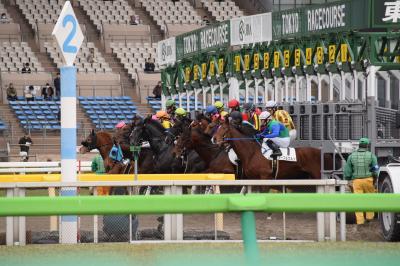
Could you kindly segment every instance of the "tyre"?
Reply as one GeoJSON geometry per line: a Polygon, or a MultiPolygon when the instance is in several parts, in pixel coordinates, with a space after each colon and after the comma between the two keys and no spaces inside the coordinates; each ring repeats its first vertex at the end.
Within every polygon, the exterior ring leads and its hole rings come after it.
{"type": "MultiPolygon", "coordinates": [[[[400,241],[400,215],[397,213],[393,213],[383,212],[385,213],[380,213],[379,218],[381,226],[383,238],[387,241],[400,241]]],[[[391,181],[389,177],[387,176],[386,175],[383,181],[379,187],[379,192],[382,193],[393,193],[393,189],[391,181]]]]}

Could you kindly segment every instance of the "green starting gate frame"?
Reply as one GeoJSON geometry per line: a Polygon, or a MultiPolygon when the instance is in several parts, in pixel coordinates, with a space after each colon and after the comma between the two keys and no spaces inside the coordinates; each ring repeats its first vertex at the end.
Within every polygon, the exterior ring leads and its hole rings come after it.
{"type": "MultiPolygon", "coordinates": [[[[400,18],[394,7],[385,12],[385,8],[392,7],[379,0],[346,0],[323,5],[316,5],[285,11],[272,13],[272,39],[265,42],[257,42],[238,46],[231,45],[227,37],[233,38],[232,23],[225,21],[191,32],[176,37],[176,61],[162,70],[163,95],[169,97],[177,96],[181,104],[183,97],[195,96],[197,109],[198,94],[203,93],[203,108],[208,100],[213,101],[216,94],[222,99],[224,94],[232,98],[228,82],[231,78],[236,78],[247,103],[252,93],[256,104],[261,94],[264,100],[273,99],[283,102],[293,102],[300,99],[300,94],[306,95],[303,100],[312,101],[311,82],[319,83],[319,76],[327,75],[332,78],[336,75],[346,76],[365,72],[369,66],[376,66],[381,71],[400,69],[400,18]],[[296,84],[296,92],[289,97],[288,84],[292,79],[296,84]],[[307,90],[303,93],[299,91],[300,83],[306,81],[307,90]],[[384,17],[388,11],[393,17],[384,17]],[[282,89],[280,86],[282,80],[285,85],[282,89]],[[211,99],[205,95],[211,93],[211,99]],[[213,31],[215,34],[205,34],[213,31]]],[[[253,24],[241,30],[238,34],[245,34],[253,24]]],[[[329,100],[333,100],[332,90],[329,94],[329,100]]],[[[321,93],[316,93],[317,97],[321,101],[321,93]]],[[[339,99],[345,100],[343,93],[339,99]]]]}

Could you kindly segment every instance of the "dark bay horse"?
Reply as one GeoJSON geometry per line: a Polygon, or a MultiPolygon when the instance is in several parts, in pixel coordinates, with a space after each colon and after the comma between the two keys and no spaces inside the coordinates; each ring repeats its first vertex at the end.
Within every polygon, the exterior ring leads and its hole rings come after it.
{"type": "Polygon", "coordinates": [[[197,154],[193,152],[189,153],[185,162],[181,159],[177,159],[173,154],[174,145],[168,141],[168,137],[170,136],[159,122],[149,117],[143,120],[141,119],[136,121],[131,136],[130,143],[137,146],[141,145],[142,141],[148,141],[154,154],[154,169],[156,173],[183,173],[181,172],[196,173],[204,171],[204,164],[197,154]]]}
{"type": "Polygon", "coordinates": [[[212,143],[209,135],[204,134],[201,128],[197,127],[186,127],[183,131],[177,141],[175,148],[175,152],[176,156],[180,156],[181,153],[186,149],[195,150],[197,153],[205,163],[206,173],[219,173],[236,174],[236,168],[234,164],[232,164],[225,150],[217,145],[212,143]]]}
{"type": "MultiPolygon", "coordinates": [[[[261,146],[257,141],[249,140],[247,136],[241,132],[240,128],[236,128],[229,124],[229,120],[225,118],[225,122],[221,124],[214,137],[217,143],[221,145],[227,141],[232,146],[243,165],[244,175],[252,179],[274,179],[272,168],[272,161],[265,158],[261,152],[261,146]]],[[[302,178],[321,179],[321,152],[319,149],[308,147],[303,147],[301,148],[296,148],[297,162],[279,161],[279,168],[277,174],[276,179],[298,179],[302,178]]]]}

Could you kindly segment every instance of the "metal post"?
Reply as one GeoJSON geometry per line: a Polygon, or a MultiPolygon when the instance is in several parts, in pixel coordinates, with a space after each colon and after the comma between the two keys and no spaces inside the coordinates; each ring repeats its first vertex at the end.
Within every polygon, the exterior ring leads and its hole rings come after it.
{"type": "MultiPolygon", "coordinates": [[[[7,246],[11,246],[14,245],[14,217],[12,216],[7,216],[6,219],[6,244],[7,246]]],[[[7,188],[6,195],[8,197],[13,197],[14,195],[14,189],[12,188],[7,188]]]]}
{"type": "MultiPolygon", "coordinates": [[[[340,240],[342,241],[346,241],[346,213],[344,212],[340,212],[340,240]]],[[[345,185],[341,184],[340,187],[340,192],[341,194],[345,193],[345,185]]]]}
{"type": "MultiPolygon", "coordinates": [[[[287,213],[283,212],[283,240],[286,240],[286,214],[287,213]]],[[[285,194],[285,186],[282,186],[283,190],[283,192],[281,193],[285,194]]]]}
{"type": "Polygon", "coordinates": [[[322,101],[322,78],[320,73],[317,74],[318,86],[318,98],[317,96],[316,101],[322,101]]]}
{"type": "Polygon", "coordinates": [[[342,70],[341,72],[341,85],[340,100],[343,101],[346,99],[346,84],[345,80],[346,82],[345,74],[342,70]]]}
{"type": "Polygon", "coordinates": [[[333,81],[334,83],[333,78],[333,73],[331,72],[329,72],[329,101],[333,101],[334,96],[333,98],[334,93],[333,92],[334,90],[333,81]]]}
{"type": "MultiPolygon", "coordinates": [[[[324,218],[324,213],[322,212],[317,212],[317,240],[320,242],[325,240],[325,235],[324,218]]],[[[324,193],[324,186],[317,186],[317,193],[324,193]]]]}
{"type": "MultiPolygon", "coordinates": [[[[330,234],[330,241],[336,242],[336,212],[330,212],[329,215],[329,222],[330,226],[329,230],[330,234]]],[[[335,184],[328,186],[327,189],[329,189],[329,193],[335,193],[335,184]]]]}
{"type": "MultiPolygon", "coordinates": [[[[26,217],[24,216],[20,216],[18,217],[19,223],[19,235],[18,237],[19,241],[19,245],[23,245],[22,246],[26,245],[26,217]]],[[[18,188],[18,196],[21,197],[25,197],[25,188],[18,188]]]]}
{"type": "Polygon", "coordinates": [[[285,90],[285,102],[289,102],[289,98],[288,100],[289,94],[289,89],[288,85],[289,86],[288,78],[285,74],[284,78],[285,90]]]}
{"type": "MultiPolygon", "coordinates": [[[[171,234],[172,234],[172,230],[171,225],[172,227],[171,220],[171,215],[169,214],[164,214],[164,240],[170,240],[172,239],[171,234]]],[[[169,186],[165,186],[164,189],[164,195],[170,195],[171,193],[171,187],[169,186]]]]}
{"type": "MultiPolygon", "coordinates": [[[[93,218],[94,219],[93,222],[93,227],[94,233],[93,231],[94,243],[96,243],[97,245],[98,241],[98,215],[94,215],[93,218]]],[[[97,196],[97,187],[93,187],[93,196],[97,196]]]]}
{"type": "Polygon", "coordinates": [[[309,74],[306,74],[306,101],[311,101],[311,78],[309,74]]]}
{"type": "Polygon", "coordinates": [[[242,225],[242,235],[243,241],[246,260],[249,263],[246,265],[259,265],[260,260],[259,255],[259,251],[257,242],[256,231],[255,217],[254,212],[248,211],[244,211],[246,212],[242,212],[241,227],[242,225]]]}

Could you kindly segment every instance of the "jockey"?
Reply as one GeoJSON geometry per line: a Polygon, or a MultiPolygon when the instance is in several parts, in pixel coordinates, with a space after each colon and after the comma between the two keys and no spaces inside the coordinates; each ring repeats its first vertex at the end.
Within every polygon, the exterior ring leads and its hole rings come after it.
{"type": "Polygon", "coordinates": [[[279,110],[275,101],[271,100],[266,103],[266,110],[271,113],[274,117],[275,119],[284,124],[287,129],[289,130],[289,134],[291,142],[295,140],[297,136],[297,130],[296,132],[295,126],[291,117],[287,111],[283,110],[279,110]]]}
{"type": "Polygon", "coordinates": [[[287,128],[283,124],[277,121],[269,112],[265,111],[261,113],[260,118],[263,124],[266,124],[266,127],[262,133],[256,135],[257,138],[263,138],[267,145],[273,152],[271,156],[274,157],[278,157],[282,155],[281,151],[280,151],[279,147],[285,148],[289,147],[290,141],[289,133],[287,128]]]}
{"type": "Polygon", "coordinates": [[[121,129],[125,127],[126,125],[127,124],[123,121],[121,121],[114,127],[117,129],[121,129]]]}
{"type": "Polygon", "coordinates": [[[156,113],[156,116],[159,120],[162,125],[165,129],[168,129],[172,127],[172,124],[170,120],[170,117],[167,112],[166,112],[162,110],[156,113]]]}
{"type": "Polygon", "coordinates": [[[230,113],[234,111],[238,111],[241,112],[240,104],[239,101],[235,100],[237,99],[233,99],[229,101],[228,104],[228,108],[230,109],[230,113]]]}
{"type": "Polygon", "coordinates": [[[254,104],[250,103],[246,103],[243,107],[244,111],[242,115],[243,116],[243,120],[247,121],[251,124],[252,124],[255,129],[259,131],[260,129],[260,123],[259,116],[256,111],[256,107],[254,104]],[[246,118],[248,119],[245,119],[246,118]]]}
{"type": "Polygon", "coordinates": [[[172,121],[174,120],[175,116],[176,104],[174,100],[172,99],[168,99],[166,102],[166,112],[169,116],[172,121]]]}
{"type": "Polygon", "coordinates": [[[212,123],[216,123],[219,122],[220,118],[220,115],[217,109],[214,105],[211,105],[206,108],[206,114],[210,119],[212,123]]]}
{"type": "Polygon", "coordinates": [[[214,105],[217,109],[219,114],[220,114],[221,118],[224,118],[227,114],[228,116],[228,111],[227,113],[224,109],[224,106],[222,102],[220,101],[216,101],[214,104],[214,105]]]}
{"type": "Polygon", "coordinates": [[[176,109],[175,112],[176,120],[182,121],[185,117],[186,118],[187,113],[185,109],[184,111],[184,109],[180,107],[176,109]]]}

